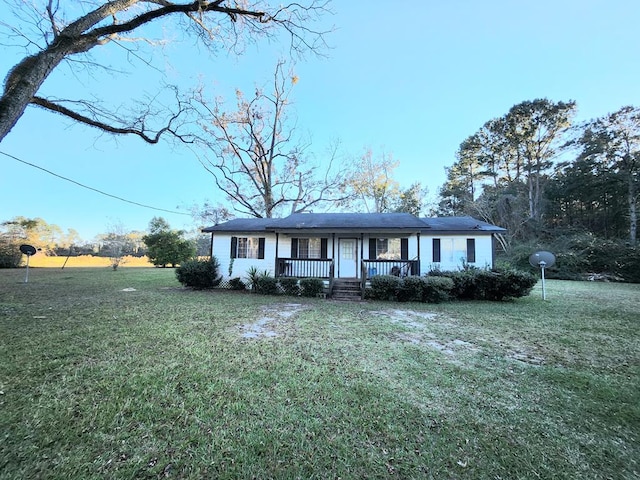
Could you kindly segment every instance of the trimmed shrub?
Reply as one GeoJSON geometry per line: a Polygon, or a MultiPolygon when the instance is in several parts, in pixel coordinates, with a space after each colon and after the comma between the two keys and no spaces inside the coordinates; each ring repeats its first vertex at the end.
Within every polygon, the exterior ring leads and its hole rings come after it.
{"type": "Polygon", "coordinates": [[[371,278],[371,289],[372,298],[376,300],[382,300],[387,301],[396,299],[402,284],[402,280],[398,277],[390,275],[376,275],[371,278]]]}
{"type": "Polygon", "coordinates": [[[206,289],[213,288],[220,284],[222,277],[218,275],[219,263],[214,256],[210,259],[206,260],[188,260],[175,269],[176,277],[181,284],[196,289],[206,289]]]}
{"type": "Polygon", "coordinates": [[[528,295],[537,282],[537,277],[531,273],[514,270],[502,271],[496,271],[473,269],[451,272],[440,272],[445,276],[453,280],[452,297],[463,300],[487,300],[498,301],[510,298],[516,298],[528,295]]]}
{"type": "Polygon", "coordinates": [[[450,278],[442,276],[429,276],[424,278],[423,277],[424,284],[422,301],[429,303],[440,303],[449,300],[451,296],[451,292],[454,286],[454,281],[450,278]]]}
{"type": "Polygon", "coordinates": [[[300,280],[301,295],[307,297],[315,297],[319,294],[324,292],[324,283],[321,279],[315,278],[306,278],[300,280]]]}
{"type": "Polygon", "coordinates": [[[422,302],[423,300],[424,290],[426,286],[426,279],[416,276],[411,276],[403,278],[400,287],[397,292],[397,299],[401,302],[422,302]]]}
{"type": "Polygon", "coordinates": [[[510,296],[506,290],[505,279],[504,275],[500,273],[492,271],[481,271],[476,273],[474,285],[473,298],[480,300],[502,300],[510,296]]]}
{"type": "Polygon", "coordinates": [[[275,295],[279,293],[278,284],[277,279],[269,275],[262,275],[256,279],[256,292],[260,294],[267,295],[275,295]]]}
{"type": "Polygon", "coordinates": [[[233,290],[243,290],[247,289],[245,284],[240,277],[236,277],[234,278],[233,278],[228,281],[229,287],[233,290]]]}
{"type": "Polygon", "coordinates": [[[536,284],[537,284],[538,278],[534,275],[530,273],[516,270],[507,270],[509,271],[498,272],[501,277],[499,288],[500,294],[496,295],[494,299],[499,300],[510,298],[517,298],[529,295],[536,284]]]}
{"type": "Polygon", "coordinates": [[[473,299],[477,298],[476,277],[476,271],[472,270],[464,270],[460,271],[441,272],[443,276],[450,278],[453,282],[453,287],[451,290],[451,297],[458,299],[473,299]]]}
{"type": "Polygon", "coordinates": [[[300,288],[298,284],[298,280],[296,278],[282,277],[278,281],[280,287],[282,291],[285,295],[289,295],[296,296],[300,294],[300,288]]]}

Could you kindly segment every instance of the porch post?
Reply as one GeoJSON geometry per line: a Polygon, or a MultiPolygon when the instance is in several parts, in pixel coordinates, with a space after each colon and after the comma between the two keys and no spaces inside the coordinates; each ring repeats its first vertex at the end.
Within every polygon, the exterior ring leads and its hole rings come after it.
{"type": "Polygon", "coordinates": [[[332,233],[332,259],[334,262],[335,264],[335,233],[332,233]]]}
{"type": "Polygon", "coordinates": [[[365,233],[361,232],[360,245],[360,256],[359,269],[361,269],[362,260],[364,260],[364,234],[365,233]]]}
{"type": "Polygon", "coordinates": [[[364,272],[364,262],[363,264],[364,256],[364,232],[361,232],[360,245],[360,260],[356,266],[356,276],[360,278],[362,289],[362,299],[364,299],[364,287],[365,289],[367,275],[364,272]]]}
{"type": "Polygon", "coordinates": [[[275,262],[274,269],[274,277],[276,277],[280,276],[280,272],[278,270],[278,262],[279,264],[278,257],[279,238],[279,234],[277,231],[276,233],[275,258],[274,261],[275,262]]]}
{"type": "Polygon", "coordinates": [[[420,232],[418,232],[417,235],[417,256],[418,260],[417,269],[417,275],[420,276],[421,267],[420,248],[420,232]]]}

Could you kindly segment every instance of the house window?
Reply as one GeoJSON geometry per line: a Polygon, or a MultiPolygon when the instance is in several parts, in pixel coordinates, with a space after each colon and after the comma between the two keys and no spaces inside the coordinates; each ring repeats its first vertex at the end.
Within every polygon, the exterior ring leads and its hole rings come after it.
{"type": "Polygon", "coordinates": [[[231,258],[262,259],[264,259],[265,238],[261,237],[232,237],[231,242],[231,258]]]}
{"type": "Polygon", "coordinates": [[[327,250],[328,238],[292,238],[291,247],[291,258],[322,259],[327,259],[327,250]]]}
{"type": "Polygon", "coordinates": [[[320,238],[300,238],[298,244],[298,258],[309,258],[316,259],[321,258],[321,243],[320,238]]]}
{"type": "Polygon", "coordinates": [[[376,241],[376,259],[393,260],[397,260],[401,258],[400,242],[400,238],[377,238],[376,241]]]}
{"type": "Polygon", "coordinates": [[[467,263],[475,263],[476,259],[475,248],[475,239],[467,239],[467,260],[466,258],[467,263]]]}
{"type": "Polygon", "coordinates": [[[356,244],[354,240],[349,239],[341,240],[340,246],[341,258],[345,260],[356,260],[356,244]]]}
{"type": "Polygon", "coordinates": [[[369,245],[369,260],[404,260],[408,259],[408,238],[370,238],[369,245]]]}
{"type": "Polygon", "coordinates": [[[433,246],[432,250],[433,254],[432,261],[435,263],[440,263],[441,261],[441,240],[438,238],[434,238],[432,241],[433,246]]]}
{"type": "Polygon", "coordinates": [[[451,264],[474,263],[476,259],[475,248],[475,239],[467,239],[458,237],[453,238],[439,239],[433,239],[433,263],[445,262],[451,264]]]}

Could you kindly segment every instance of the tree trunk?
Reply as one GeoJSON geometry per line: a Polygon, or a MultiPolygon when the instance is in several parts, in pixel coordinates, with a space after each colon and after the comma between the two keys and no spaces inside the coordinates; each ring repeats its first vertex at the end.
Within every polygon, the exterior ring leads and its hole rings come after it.
{"type": "Polygon", "coordinates": [[[4,91],[0,101],[0,143],[17,122],[51,71],[60,64],[66,55],[67,51],[56,49],[47,49],[33,56],[27,57],[15,66],[7,78],[4,91]]]}
{"type": "Polygon", "coordinates": [[[13,68],[7,77],[0,102],[0,143],[20,118],[48,76],[68,55],[85,52],[102,43],[106,43],[109,32],[93,35],[83,34],[86,30],[118,12],[128,8],[140,0],[117,0],[105,4],[75,21],[63,29],[46,48],[31,56],[26,57],[13,68]]]}
{"type": "Polygon", "coordinates": [[[531,171],[529,171],[528,174],[528,199],[529,213],[529,217],[530,219],[534,219],[535,214],[534,207],[533,180],[531,171]]]}
{"type": "Polygon", "coordinates": [[[628,192],[629,214],[630,219],[629,230],[629,239],[632,246],[636,246],[637,220],[637,187],[635,183],[633,175],[628,175],[628,192]]]}
{"type": "Polygon", "coordinates": [[[265,208],[265,218],[273,218],[274,200],[272,189],[270,184],[265,184],[261,186],[263,187],[263,196],[265,208]]]}
{"type": "Polygon", "coordinates": [[[540,207],[541,201],[540,181],[541,171],[541,163],[540,158],[537,158],[536,163],[536,169],[535,188],[533,204],[534,208],[533,212],[534,216],[534,220],[540,221],[541,217],[541,205],[540,207]]]}

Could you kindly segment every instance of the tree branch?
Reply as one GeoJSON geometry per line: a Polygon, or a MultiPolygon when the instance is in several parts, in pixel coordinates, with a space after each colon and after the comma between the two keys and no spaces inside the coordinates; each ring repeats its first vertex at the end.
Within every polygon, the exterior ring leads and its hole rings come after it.
{"type": "Polygon", "coordinates": [[[171,124],[179,117],[182,112],[175,113],[170,118],[166,126],[157,131],[153,136],[144,131],[144,121],[142,121],[142,128],[126,127],[116,127],[81,114],[59,104],[40,97],[33,97],[31,103],[45,109],[62,115],[70,118],[76,121],[99,129],[112,134],[130,134],[137,135],[146,142],[152,144],[158,143],[164,133],[168,133],[184,143],[193,143],[193,140],[188,136],[179,135],[171,124]]]}

